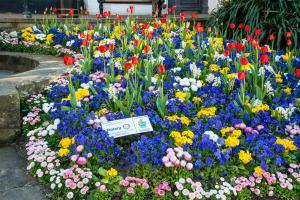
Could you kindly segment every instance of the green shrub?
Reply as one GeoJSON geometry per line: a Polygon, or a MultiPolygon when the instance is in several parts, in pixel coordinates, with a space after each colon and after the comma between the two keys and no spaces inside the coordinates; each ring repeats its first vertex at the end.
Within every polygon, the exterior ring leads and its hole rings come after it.
{"type": "Polygon", "coordinates": [[[293,33],[293,37],[292,39],[294,47],[299,47],[300,31],[300,0],[220,0],[220,8],[213,13],[214,20],[212,25],[217,27],[220,31],[224,33],[226,38],[232,36],[232,32],[230,31],[229,24],[232,23],[236,24],[237,27],[239,23],[248,24],[252,28],[249,30],[254,31],[256,27],[262,29],[264,32],[263,38],[266,40],[269,34],[275,34],[276,47],[281,47],[285,46],[286,42],[285,33],[289,31],[293,33]]]}

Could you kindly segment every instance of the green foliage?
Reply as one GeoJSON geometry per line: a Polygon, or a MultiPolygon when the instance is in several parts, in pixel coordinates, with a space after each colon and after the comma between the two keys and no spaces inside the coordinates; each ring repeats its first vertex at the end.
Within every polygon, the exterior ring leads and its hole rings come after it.
{"type": "Polygon", "coordinates": [[[295,47],[299,47],[300,29],[300,1],[298,0],[229,0],[222,0],[221,3],[220,8],[213,13],[215,19],[213,22],[213,26],[217,27],[219,30],[225,34],[225,37],[232,36],[232,33],[229,27],[229,23],[233,23],[237,25],[241,23],[250,25],[251,29],[249,29],[253,32],[255,28],[260,28],[265,31],[261,38],[267,39],[268,34],[274,34],[276,38],[277,43],[274,45],[280,46],[284,46],[286,41],[285,37],[285,33],[289,31],[293,33],[293,37],[292,40],[295,47]]]}

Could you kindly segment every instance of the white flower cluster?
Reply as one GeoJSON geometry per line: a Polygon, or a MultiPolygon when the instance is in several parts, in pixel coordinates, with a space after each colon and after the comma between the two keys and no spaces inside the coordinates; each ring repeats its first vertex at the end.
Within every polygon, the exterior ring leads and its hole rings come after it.
{"type": "Polygon", "coordinates": [[[222,145],[219,143],[218,142],[219,136],[212,131],[206,131],[202,134],[208,135],[210,140],[214,141],[218,146],[222,145]]]}
{"type": "Polygon", "coordinates": [[[198,66],[194,63],[191,63],[189,67],[190,67],[190,69],[192,72],[192,74],[194,78],[198,78],[201,74],[201,69],[197,67],[198,66]]]}
{"type": "Polygon", "coordinates": [[[206,80],[207,83],[212,84],[212,86],[217,86],[217,87],[221,85],[221,78],[219,77],[214,75],[214,74],[211,73],[207,75],[206,80]]]}
{"type": "Polygon", "coordinates": [[[118,96],[119,90],[112,84],[110,84],[108,90],[108,95],[109,99],[113,99],[111,100],[116,101],[118,99],[117,94],[118,96]]]}
{"type": "Polygon", "coordinates": [[[283,117],[283,118],[287,120],[290,119],[290,118],[295,110],[296,109],[295,107],[290,105],[288,108],[278,107],[277,106],[275,110],[283,117]]]}
{"type": "Polygon", "coordinates": [[[179,84],[182,87],[184,92],[189,92],[190,90],[195,92],[200,88],[202,87],[202,82],[199,80],[194,79],[196,78],[182,78],[178,76],[177,77],[176,75],[175,80],[177,82],[173,83],[174,88],[175,86],[176,88],[179,84]]]}
{"type": "Polygon", "coordinates": [[[229,198],[233,193],[236,197],[237,193],[234,187],[232,187],[229,183],[225,181],[225,179],[221,177],[220,179],[221,183],[219,184],[215,184],[215,189],[212,189],[208,191],[205,191],[203,187],[201,182],[195,182],[190,178],[185,179],[180,177],[179,181],[175,182],[176,190],[174,193],[175,197],[182,196],[190,200],[197,199],[202,199],[206,198],[211,199],[218,199],[225,200],[227,199],[226,194],[229,198]],[[191,190],[188,189],[191,188],[191,190]]]}
{"type": "Polygon", "coordinates": [[[272,86],[270,81],[269,80],[265,82],[264,87],[267,95],[274,96],[274,90],[272,86]]]}

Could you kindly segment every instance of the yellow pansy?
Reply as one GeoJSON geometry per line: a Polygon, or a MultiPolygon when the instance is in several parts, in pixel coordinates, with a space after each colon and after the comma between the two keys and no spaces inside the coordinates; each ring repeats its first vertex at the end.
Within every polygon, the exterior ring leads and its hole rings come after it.
{"type": "Polygon", "coordinates": [[[284,92],[288,95],[290,95],[292,90],[290,89],[292,88],[286,87],[288,88],[284,89],[284,92]]]}

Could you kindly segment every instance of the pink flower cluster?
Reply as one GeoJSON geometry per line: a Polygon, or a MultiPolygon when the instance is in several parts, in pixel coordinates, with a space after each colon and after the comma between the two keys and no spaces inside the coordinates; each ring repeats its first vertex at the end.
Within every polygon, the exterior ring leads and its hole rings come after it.
{"type": "MultiPolygon", "coordinates": [[[[235,179],[234,182],[238,185],[234,186],[237,191],[241,191],[246,188],[249,187],[251,191],[252,192],[258,196],[259,196],[261,192],[258,185],[263,183],[268,185],[269,190],[268,195],[269,196],[273,196],[274,194],[274,184],[279,184],[281,188],[286,188],[291,191],[294,187],[292,183],[293,183],[293,179],[288,176],[289,175],[284,173],[278,172],[275,173],[277,174],[272,174],[268,172],[264,171],[262,175],[258,175],[255,173],[251,176],[247,178],[245,177],[240,177],[235,179]]],[[[290,165],[291,167],[287,169],[296,180],[298,182],[300,182],[300,173],[296,172],[299,167],[299,165],[293,164],[290,165]]]]}
{"type": "Polygon", "coordinates": [[[67,77],[65,76],[61,76],[56,79],[51,82],[54,83],[56,85],[67,85],[68,83],[67,77]]]}
{"type": "Polygon", "coordinates": [[[66,187],[73,190],[80,189],[80,193],[83,195],[87,194],[88,190],[89,192],[89,187],[87,186],[92,177],[92,171],[91,173],[90,169],[85,169],[87,168],[82,169],[77,165],[75,165],[68,169],[64,172],[63,177],[65,180],[65,187],[66,187]]]}
{"type": "Polygon", "coordinates": [[[27,160],[32,162],[27,166],[27,170],[31,170],[32,169],[36,166],[40,166],[39,167],[35,172],[38,177],[42,177],[45,174],[47,174],[56,167],[60,167],[60,162],[57,158],[56,156],[56,152],[52,151],[48,146],[47,142],[43,139],[36,139],[32,138],[26,145],[27,156],[27,160]]]}
{"type": "Polygon", "coordinates": [[[39,94],[35,95],[31,95],[27,100],[28,103],[33,103],[37,104],[41,103],[42,100],[44,100],[44,96],[43,98],[42,94],[39,94]]]}
{"type": "Polygon", "coordinates": [[[144,179],[133,177],[128,176],[123,180],[122,180],[119,182],[120,186],[127,188],[126,191],[131,194],[134,194],[135,192],[134,188],[137,187],[141,187],[145,189],[148,189],[149,188],[149,184],[148,184],[146,179],[144,179]]]}
{"type": "Polygon", "coordinates": [[[39,115],[41,111],[41,109],[35,106],[31,109],[33,110],[26,115],[28,116],[23,117],[23,125],[28,125],[28,124],[32,125],[32,126],[37,124],[37,123],[41,121],[41,119],[39,115]]]}
{"type": "Polygon", "coordinates": [[[105,80],[105,76],[104,72],[103,72],[98,71],[94,73],[89,75],[90,79],[95,82],[100,82],[105,80]]]}
{"type": "Polygon", "coordinates": [[[167,151],[167,155],[162,158],[163,164],[164,162],[165,167],[184,167],[188,170],[192,170],[193,169],[193,165],[190,161],[192,160],[192,156],[187,151],[183,151],[183,148],[181,147],[177,147],[173,148],[168,148],[167,151]]]}
{"type": "Polygon", "coordinates": [[[295,124],[291,124],[293,125],[286,125],[285,130],[286,135],[288,135],[292,138],[293,138],[298,135],[300,134],[300,129],[299,125],[295,124]]]}
{"type": "MultiPolygon", "coordinates": [[[[80,153],[82,153],[84,149],[84,146],[82,145],[80,145],[76,147],[76,150],[78,154],[74,155],[71,156],[71,160],[74,162],[75,162],[79,165],[85,165],[87,162],[87,158],[83,156],[80,156],[80,153]]],[[[90,153],[89,152],[87,156],[88,158],[92,157],[92,154],[90,153]]]]}
{"type": "Polygon", "coordinates": [[[108,191],[105,184],[101,184],[100,182],[96,182],[95,185],[101,192],[108,192],[108,191]]]}
{"type": "Polygon", "coordinates": [[[247,127],[246,124],[242,123],[238,124],[237,124],[233,127],[235,128],[242,129],[245,133],[252,134],[257,134],[260,132],[257,132],[265,127],[263,125],[259,125],[255,128],[257,129],[251,127],[247,127]]]}
{"type": "Polygon", "coordinates": [[[171,191],[171,187],[170,187],[168,182],[163,182],[154,188],[154,192],[160,196],[165,196],[166,191],[171,191]]]}

